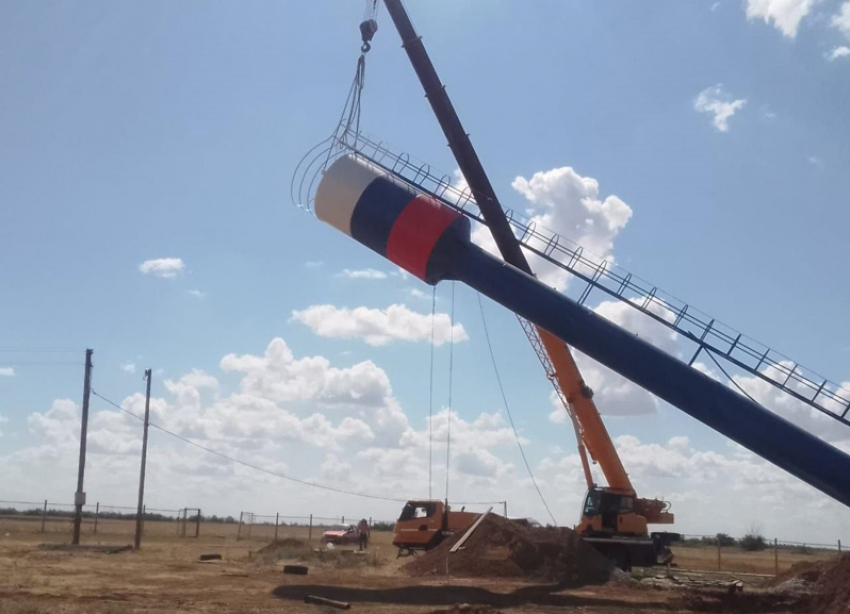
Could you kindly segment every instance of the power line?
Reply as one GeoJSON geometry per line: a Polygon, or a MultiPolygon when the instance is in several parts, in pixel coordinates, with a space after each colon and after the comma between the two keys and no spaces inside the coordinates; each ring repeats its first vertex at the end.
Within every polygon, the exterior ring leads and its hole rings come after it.
{"type": "Polygon", "coordinates": [[[476,293],[487,343],[497,382],[502,398],[521,456],[532,482],[543,505],[555,526],[559,525],[558,524],[547,503],[540,489],[526,456],[513,420],[498,368],[490,337],[481,299],[480,293],[476,293]]]}
{"type": "Polygon", "coordinates": [[[0,361],[0,366],[6,367],[21,366],[81,366],[85,363],[77,361],[75,362],[65,361],[0,361]]]}
{"type": "MultiPolygon", "coordinates": [[[[276,477],[304,485],[342,494],[378,500],[407,503],[407,500],[351,491],[304,480],[266,469],[235,458],[199,444],[150,421],[149,426],[165,433],[185,443],[229,461],[267,474],[276,477]]],[[[93,394],[112,406],[137,419],[141,420],[145,419],[130,411],[92,390],[93,394]]]]}

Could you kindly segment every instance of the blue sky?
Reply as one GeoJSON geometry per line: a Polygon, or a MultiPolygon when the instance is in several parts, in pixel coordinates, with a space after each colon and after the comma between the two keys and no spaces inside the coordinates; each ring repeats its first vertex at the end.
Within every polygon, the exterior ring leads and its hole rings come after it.
{"type": "MultiPolygon", "coordinates": [[[[365,490],[421,491],[430,348],[426,342],[394,338],[379,347],[366,342],[348,309],[365,308],[369,327],[396,303],[421,316],[430,310],[427,288],[291,205],[288,184],[301,155],[333,130],[353,74],[359,47],[360,1],[309,2],[10,2],[0,5],[0,269],[0,348],[58,348],[95,349],[95,389],[120,402],[143,389],[142,368],[158,369],[153,389],[173,427],[228,450],[251,450],[255,460],[319,482],[339,476],[365,490]],[[386,384],[408,424],[405,443],[381,439],[379,409],[333,407],[319,396],[275,397],[252,367],[221,368],[226,354],[260,356],[280,336],[296,357],[322,357],[342,371],[369,360],[386,404],[386,384]],[[349,443],[318,443],[308,434],[289,446],[257,431],[231,441],[226,424],[240,425],[240,413],[222,410],[238,391],[302,421],[317,411],[338,427],[346,417],[361,417],[375,438],[330,433],[349,443]],[[329,304],[349,337],[323,336],[292,314],[329,304]],[[184,267],[169,278],[139,271],[143,261],[179,257],[184,267]],[[385,279],[348,279],[342,269],[383,271],[385,279]],[[417,466],[408,473],[391,474],[404,461],[417,466]],[[216,379],[204,383],[193,369],[216,379]]],[[[521,210],[534,206],[514,181],[571,166],[572,176],[597,180],[599,201],[615,196],[632,211],[625,226],[605,236],[617,263],[836,381],[850,380],[850,329],[846,324],[850,167],[850,57],[835,51],[850,44],[850,8],[840,1],[774,3],[761,0],[641,3],[408,0],[408,7],[504,204],[521,210]],[[714,112],[735,107],[724,123],[714,112]]],[[[705,488],[732,475],[767,472],[752,489],[775,487],[778,507],[820,496],[775,474],[673,408],[652,405],[650,410],[607,419],[611,432],[627,450],[623,456],[658,460],[631,470],[644,495],[681,494],[680,530],[743,533],[751,520],[697,518],[705,488]],[[702,466],[709,454],[724,456],[715,475],[702,466]]],[[[73,407],[48,415],[57,399],[81,400],[81,366],[24,366],[23,361],[69,360],[68,355],[0,352],[0,368],[14,368],[14,377],[0,377],[0,457],[13,470],[0,477],[0,498],[71,499],[73,439],[57,438],[57,430],[72,433],[73,407]]],[[[575,522],[582,489],[566,424],[552,425],[548,385],[512,316],[489,302],[486,309],[509,398],[529,452],[564,523],[575,522]]],[[[362,121],[367,130],[450,173],[456,167],[384,10],[368,62],[362,121]]],[[[520,511],[541,517],[540,505],[529,496],[516,452],[493,417],[470,427],[466,461],[459,459],[457,483],[480,497],[523,501],[520,511]]],[[[468,424],[502,411],[474,294],[458,286],[456,316],[469,339],[455,344],[454,411],[468,424]]],[[[105,474],[135,473],[137,434],[96,401],[103,418],[103,454],[94,453],[89,490],[101,500],[132,501],[132,489],[105,474]]],[[[221,468],[259,513],[285,502],[264,497],[264,481],[221,468]]],[[[850,531],[848,512],[818,500],[825,540],[850,531]]],[[[209,494],[209,485],[188,470],[181,485],[206,507],[238,512],[209,494]]],[[[436,348],[435,409],[447,399],[448,344],[436,348]]],[[[148,491],[168,505],[181,491],[164,465],[148,491]]],[[[793,521],[776,516],[765,528],[795,538],[793,521]]],[[[162,441],[172,458],[203,463],[176,443],[162,441]]],[[[438,312],[449,312],[449,286],[439,287],[438,312]]],[[[369,503],[371,515],[392,517],[395,508],[369,503]]],[[[646,397],[627,389],[624,399],[646,408],[646,397]]],[[[553,211],[579,205],[558,196],[553,211]]],[[[351,508],[357,501],[342,499],[325,505],[351,508]]],[[[830,437],[845,446],[847,433],[830,437]]]]}

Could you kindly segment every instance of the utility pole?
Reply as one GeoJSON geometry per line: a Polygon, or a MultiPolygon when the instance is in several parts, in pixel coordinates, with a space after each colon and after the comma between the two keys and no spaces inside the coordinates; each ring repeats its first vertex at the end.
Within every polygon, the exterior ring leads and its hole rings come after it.
{"type": "Polygon", "coordinates": [[[93,349],[87,349],[85,360],[84,390],[82,406],[82,415],[80,439],[80,451],[77,490],[75,494],[75,511],[72,544],[79,546],[82,520],[82,511],[85,504],[84,479],[86,455],[88,416],[91,387],[92,361],[93,349]]]}
{"type": "Polygon", "coordinates": [[[146,463],[146,457],[148,437],[151,385],[151,369],[147,369],[144,373],[144,377],[146,380],[146,395],[141,462],[137,512],[135,532],[134,549],[136,550],[140,549],[142,533],[144,506],[144,494],[146,463]]]}

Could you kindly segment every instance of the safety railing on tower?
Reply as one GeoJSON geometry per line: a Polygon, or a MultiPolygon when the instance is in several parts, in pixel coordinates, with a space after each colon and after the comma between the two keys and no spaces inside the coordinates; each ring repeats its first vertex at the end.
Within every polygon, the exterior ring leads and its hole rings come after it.
{"type": "MultiPolygon", "coordinates": [[[[800,402],[849,427],[850,389],[821,376],[769,347],[739,332],[627,271],[607,259],[596,256],[574,242],[538,224],[531,216],[507,209],[506,216],[517,238],[525,249],[555,267],[568,272],[586,284],[578,299],[583,305],[594,289],[623,302],[694,343],[697,349],[687,363],[692,366],[703,351],[716,360],[722,360],[772,385],[800,402]]],[[[345,155],[360,156],[386,170],[390,175],[415,187],[480,224],[485,222],[469,189],[450,175],[437,172],[429,165],[361,132],[355,135],[344,131],[317,145],[299,163],[291,184],[292,201],[301,208],[312,212],[316,189],[324,171],[336,158],[345,155]]]]}

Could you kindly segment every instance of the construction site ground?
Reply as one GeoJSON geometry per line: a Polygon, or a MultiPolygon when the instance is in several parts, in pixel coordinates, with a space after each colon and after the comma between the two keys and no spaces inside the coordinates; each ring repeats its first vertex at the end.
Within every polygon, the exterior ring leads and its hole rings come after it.
{"type": "MultiPolygon", "coordinates": [[[[727,553],[725,561],[732,565],[736,559],[742,569],[724,573],[675,571],[677,582],[660,582],[658,586],[628,581],[566,589],[546,583],[498,578],[459,578],[448,576],[411,577],[404,568],[407,559],[397,559],[388,532],[374,532],[368,554],[336,549],[330,552],[317,552],[321,530],[314,528],[312,545],[306,546],[307,528],[282,526],[276,546],[266,536],[274,527],[253,527],[250,539],[236,540],[236,525],[202,524],[200,538],[177,537],[174,523],[149,523],[141,551],[109,553],[94,550],[48,549],[43,546],[70,543],[67,522],[41,533],[39,522],[1,519],[0,524],[0,614],[169,612],[322,613],[336,610],[302,602],[306,593],[351,603],[351,611],[370,613],[407,613],[466,612],[473,614],[525,612],[577,612],[594,613],[723,611],[736,612],[797,612],[794,602],[761,592],[773,577],[745,573],[773,571],[773,553],[727,553]],[[686,586],[689,580],[741,579],[746,597],[725,598],[715,589],[686,586]],[[282,574],[285,563],[299,563],[310,567],[307,576],[282,574]],[[221,561],[199,562],[199,554],[221,554],[221,561]]],[[[91,546],[132,544],[132,521],[111,521],[101,524],[98,536],[84,533],[82,543],[91,546]]],[[[716,555],[710,548],[681,548],[676,551],[682,564],[691,562],[706,570],[716,555]]],[[[785,556],[784,569],[799,561],[815,562],[830,555],[817,552],[785,556]]],[[[666,575],[663,570],[647,572],[652,577],[666,575]]]]}

